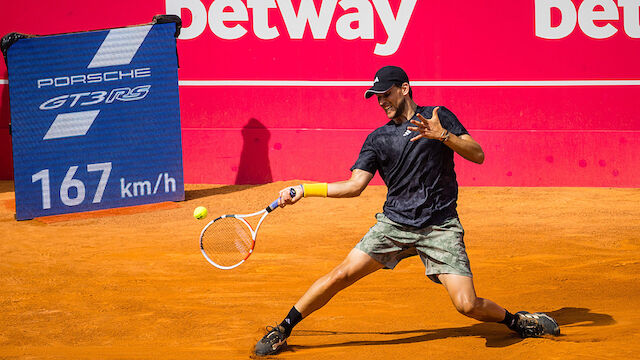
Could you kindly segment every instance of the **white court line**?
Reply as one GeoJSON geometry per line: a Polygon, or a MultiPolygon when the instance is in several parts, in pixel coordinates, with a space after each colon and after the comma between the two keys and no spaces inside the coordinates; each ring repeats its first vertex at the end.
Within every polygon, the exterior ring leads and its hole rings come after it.
{"type": "MultiPolygon", "coordinates": [[[[555,87],[578,86],[640,86],[640,80],[543,80],[521,81],[424,81],[419,80],[410,82],[412,86],[421,87],[526,87],[555,87]]],[[[293,87],[370,87],[371,81],[327,81],[323,80],[317,81],[293,80],[179,80],[179,86],[208,86],[212,87],[221,86],[267,86],[280,87],[284,86],[293,87]]]]}
{"type": "MultiPolygon", "coordinates": [[[[421,87],[533,87],[555,87],[578,86],[640,86],[640,80],[544,80],[522,81],[422,81],[418,80],[410,82],[412,86],[421,87]]],[[[293,87],[370,87],[371,81],[315,81],[293,80],[179,80],[179,86],[202,86],[207,87],[230,86],[244,86],[248,87],[252,86],[293,87]]],[[[0,79],[0,85],[4,85],[8,84],[8,79],[0,79]]]]}

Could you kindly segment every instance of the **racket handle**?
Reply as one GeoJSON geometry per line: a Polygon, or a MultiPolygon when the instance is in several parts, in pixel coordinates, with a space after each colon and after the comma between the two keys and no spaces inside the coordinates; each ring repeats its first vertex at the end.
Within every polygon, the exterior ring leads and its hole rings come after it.
{"type": "MultiPolygon", "coordinates": [[[[277,199],[271,203],[266,209],[267,212],[270,212],[278,208],[280,199],[277,199]]],[[[296,196],[297,193],[294,188],[290,188],[290,192],[289,190],[290,195],[292,198],[296,196]]]]}

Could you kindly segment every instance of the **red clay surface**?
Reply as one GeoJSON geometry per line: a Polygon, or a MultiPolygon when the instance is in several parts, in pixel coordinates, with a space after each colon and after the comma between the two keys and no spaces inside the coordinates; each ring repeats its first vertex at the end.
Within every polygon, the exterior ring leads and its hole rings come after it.
{"type": "MultiPolygon", "coordinates": [[[[254,344],[263,334],[264,326],[278,323],[313,281],[339,263],[375,220],[373,215],[382,209],[386,188],[371,185],[358,199],[308,199],[270,214],[260,230],[256,250],[246,263],[231,271],[218,270],[206,262],[199,251],[198,234],[207,221],[196,221],[190,214],[199,205],[209,208],[209,220],[222,213],[249,213],[267,206],[290,181],[257,186],[187,185],[187,201],[171,206],[149,206],[138,212],[117,209],[86,215],[67,215],[45,223],[42,219],[18,222],[13,219],[13,182],[0,181],[0,359],[245,359],[251,357],[254,344]]],[[[329,304],[300,323],[293,333],[286,351],[270,359],[528,359],[637,359],[640,348],[640,189],[574,188],[461,188],[459,210],[478,294],[492,299],[512,311],[547,311],[560,322],[562,337],[521,340],[501,325],[480,323],[456,313],[444,289],[428,280],[418,258],[405,259],[394,271],[378,271],[337,295],[329,304]]]]}

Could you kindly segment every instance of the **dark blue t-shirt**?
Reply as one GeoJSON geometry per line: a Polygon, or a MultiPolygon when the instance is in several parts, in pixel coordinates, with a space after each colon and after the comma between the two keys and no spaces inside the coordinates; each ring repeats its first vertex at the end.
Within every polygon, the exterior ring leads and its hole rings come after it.
{"type": "MultiPolygon", "coordinates": [[[[358,158],[351,170],[360,169],[372,173],[379,172],[388,189],[387,198],[383,208],[384,214],[390,219],[401,224],[420,228],[430,225],[440,224],[450,218],[457,217],[456,205],[457,207],[458,186],[454,169],[454,151],[438,140],[423,138],[413,142],[408,141],[419,133],[407,130],[408,126],[414,126],[408,121],[400,125],[390,122],[370,133],[364,143],[358,158]]],[[[442,127],[458,136],[468,133],[454,114],[441,105],[438,114],[442,127]]],[[[431,118],[434,106],[419,107],[415,110],[427,119],[431,118]]],[[[415,115],[413,119],[418,119],[415,115]]]]}

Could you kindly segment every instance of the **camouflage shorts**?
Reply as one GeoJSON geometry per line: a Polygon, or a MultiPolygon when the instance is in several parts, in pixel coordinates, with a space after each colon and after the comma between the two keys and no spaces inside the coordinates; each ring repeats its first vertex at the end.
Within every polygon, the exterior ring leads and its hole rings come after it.
{"type": "Polygon", "coordinates": [[[425,274],[434,282],[440,283],[436,275],[446,273],[472,277],[470,266],[463,239],[464,231],[458,219],[454,218],[445,221],[441,226],[429,226],[419,229],[402,225],[390,220],[384,214],[380,213],[375,216],[378,221],[367,233],[355,247],[366,253],[389,269],[393,269],[403,258],[419,255],[426,268],[425,274]]]}

